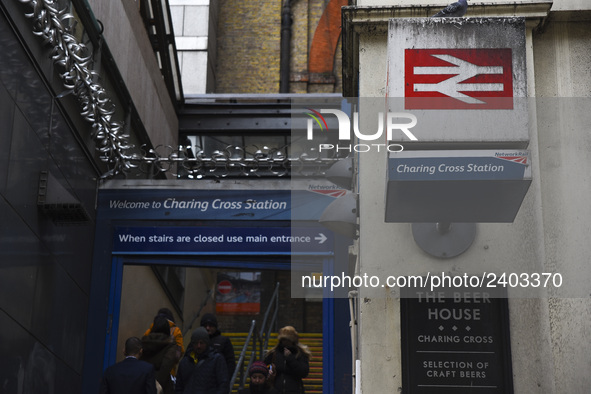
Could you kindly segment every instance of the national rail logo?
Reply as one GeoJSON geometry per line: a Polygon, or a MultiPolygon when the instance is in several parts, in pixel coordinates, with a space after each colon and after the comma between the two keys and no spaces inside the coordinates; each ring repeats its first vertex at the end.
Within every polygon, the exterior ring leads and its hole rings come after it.
{"type": "Polygon", "coordinates": [[[475,48],[455,49],[443,48],[441,49],[405,49],[404,58],[405,109],[475,109],[479,110],[504,109],[513,109],[513,81],[512,48],[475,48]]]}

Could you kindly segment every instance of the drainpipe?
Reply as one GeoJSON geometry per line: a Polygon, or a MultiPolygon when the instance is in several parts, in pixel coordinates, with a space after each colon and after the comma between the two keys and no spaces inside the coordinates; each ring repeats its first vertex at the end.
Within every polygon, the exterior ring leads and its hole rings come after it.
{"type": "Polygon", "coordinates": [[[289,93],[290,89],[290,57],[292,25],[293,20],[292,20],[290,4],[292,0],[285,0],[282,7],[281,18],[280,59],[280,93],[289,93]]]}

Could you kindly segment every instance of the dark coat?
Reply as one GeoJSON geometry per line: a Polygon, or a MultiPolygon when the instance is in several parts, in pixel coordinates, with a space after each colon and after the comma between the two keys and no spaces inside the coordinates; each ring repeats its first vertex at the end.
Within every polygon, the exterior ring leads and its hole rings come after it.
{"type": "Polygon", "coordinates": [[[279,392],[274,388],[270,386],[268,386],[264,388],[266,389],[255,391],[251,391],[250,387],[238,390],[238,394],[279,394],[279,392]]]}
{"type": "MultiPolygon", "coordinates": [[[[172,321],[168,320],[168,321],[170,328],[170,333],[174,338],[177,344],[180,348],[181,349],[181,353],[184,352],[183,339],[182,333],[179,327],[177,327],[175,323],[172,321]]],[[[153,324],[151,324],[149,329],[144,333],[144,337],[150,334],[153,327],[153,324]]]]}
{"type": "Polygon", "coordinates": [[[148,362],[154,366],[157,380],[163,388],[163,394],[174,394],[174,385],[171,379],[171,372],[178,362],[181,355],[181,350],[175,342],[172,336],[160,333],[151,333],[142,338],[143,352],[141,360],[148,362]]]}
{"type": "Polygon", "coordinates": [[[229,379],[224,358],[210,347],[203,355],[199,355],[196,360],[190,345],[185,355],[181,361],[178,368],[175,392],[186,394],[227,394],[229,387],[229,379]]]}
{"type": "Polygon", "coordinates": [[[100,394],[156,394],[155,374],[153,365],[144,361],[137,360],[136,358],[128,357],[122,361],[111,366],[106,369],[101,382],[100,389],[100,394]]]}
{"type": "Polygon", "coordinates": [[[309,372],[309,355],[299,348],[290,348],[291,354],[286,357],[283,352],[283,348],[278,347],[270,351],[265,358],[264,362],[267,364],[274,364],[275,373],[274,386],[280,394],[304,394],[303,378],[307,377],[309,372]]]}
{"type": "Polygon", "coordinates": [[[235,370],[236,364],[234,349],[232,344],[229,338],[221,335],[221,331],[217,330],[213,335],[210,335],[211,344],[210,346],[217,352],[221,354],[224,358],[226,362],[227,371],[230,379],[235,370]]]}

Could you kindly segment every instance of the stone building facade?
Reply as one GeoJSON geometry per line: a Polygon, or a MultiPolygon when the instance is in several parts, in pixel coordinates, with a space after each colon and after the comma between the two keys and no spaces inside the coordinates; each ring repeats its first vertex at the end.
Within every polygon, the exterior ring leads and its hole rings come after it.
{"type": "MultiPolygon", "coordinates": [[[[589,136],[584,125],[588,123],[590,79],[588,60],[591,52],[589,3],[579,1],[543,1],[469,3],[467,17],[524,17],[526,21],[525,38],[529,111],[529,148],[532,158],[532,184],[513,223],[478,223],[475,240],[464,253],[452,258],[443,259],[434,257],[421,248],[408,223],[387,223],[384,219],[387,171],[385,155],[360,155],[358,164],[360,227],[358,266],[361,273],[376,273],[380,275],[425,275],[427,271],[454,274],[491,271],[501,262],[510,262],[522,272],[534,269],[561,274],[570,284],[541,297],[508,297],[511,361],[511,393],[584,393],[589,384],[588,367],[589,363],[588,318],[591,310],[585,283],[590,276],[586,261],[588,228],[580,221],[591,214],[587,204],[581,199],[591,188],[589,177],[580,170],[589,166],[589,136]]],[[[344,95],[354,95],[358,88],[360,97],[385,97],[387,82],[387,19],[393,18],[429,17],[448,2],[398,2],[360,1],[345,10],[345,40],[344,95]]],[[[383,392],[383,387],[407,392],[404,360],[407,356],[403,339],[402,303],[394,288],[360,288],[357,300],[359,304],[359,335],[357,388],[365,392],[383,392]]],[[[421,374],[434,364],[427,364],[410,373],[421,374]]]]}

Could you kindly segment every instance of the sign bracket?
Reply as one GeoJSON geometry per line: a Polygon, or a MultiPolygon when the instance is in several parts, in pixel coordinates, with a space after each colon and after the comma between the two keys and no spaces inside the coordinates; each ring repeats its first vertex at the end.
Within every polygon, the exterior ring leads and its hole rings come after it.
{"type": "Polygon", "coordinates": [[[436,223],[412,223],[412,231],[414,239],[417,244],[422,250],[431,255],[440,258],[453,258],[465,252],[472,244],[475,238],[476,232],[476,223],[462,223],[438,222],[436,223]]]}

